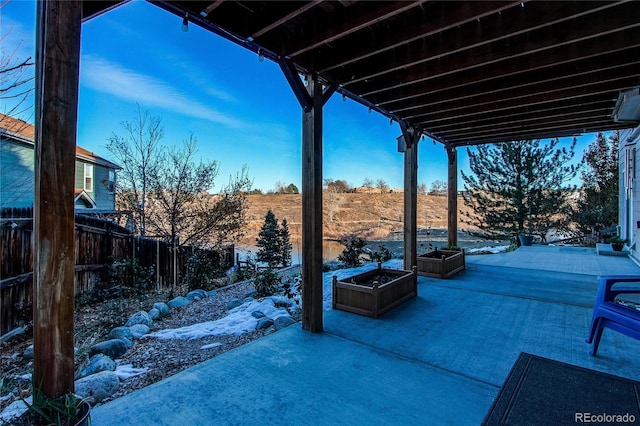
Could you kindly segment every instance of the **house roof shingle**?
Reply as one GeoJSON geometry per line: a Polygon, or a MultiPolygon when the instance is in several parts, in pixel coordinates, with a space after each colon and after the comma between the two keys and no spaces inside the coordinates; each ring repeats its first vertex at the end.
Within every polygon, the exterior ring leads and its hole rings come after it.
{"type": "MultiPolygon", "coordinates": [[[[34,145],[35,130],[33,125],[22,120],[0,113],[0,134],[4,134],[10,137],[18,138],[22,141],[34,145]]],[[[76,156],[80,159],[114,169],[121,169],[121,167],[114,163],[76,144],[76,156]]]]}

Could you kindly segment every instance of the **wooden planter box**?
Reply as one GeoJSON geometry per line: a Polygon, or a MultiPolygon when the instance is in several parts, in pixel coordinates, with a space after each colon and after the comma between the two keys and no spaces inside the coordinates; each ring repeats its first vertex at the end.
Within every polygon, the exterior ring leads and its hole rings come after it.
{"type": "Polygon", "coordinates": [[[333,284],[332,308],[367,316],[377,318],[383,314],[410,299],[417,296],[417,274],[415,269],[412,271],[383,268],[379,262],[377,269],[339,280],[334,275],[333,284]]]}
{"type": "Polygon", "coordinates": [[[466,268],[464,250],[439,250],[435,250],[417,257],[417,268],[418,274],[425,276],[446,279],[461,271],[466,268]]]}

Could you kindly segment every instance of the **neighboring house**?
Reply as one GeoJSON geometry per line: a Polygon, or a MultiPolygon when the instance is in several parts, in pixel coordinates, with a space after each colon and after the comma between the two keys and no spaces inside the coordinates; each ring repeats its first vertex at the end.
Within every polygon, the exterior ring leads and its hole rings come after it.
{"type": "MultiPolygon", "coordinates": [[[[0,207],[33,207],[35,187],[34,140],[34,127],[30,124],[0,113],[0,207]]],[[[89,214],[99,214],[114,213],[115,207],[116,173],[121,167],[77,145],[76,150],[75,185],[75,208],[78,213],[89,214]]]]}

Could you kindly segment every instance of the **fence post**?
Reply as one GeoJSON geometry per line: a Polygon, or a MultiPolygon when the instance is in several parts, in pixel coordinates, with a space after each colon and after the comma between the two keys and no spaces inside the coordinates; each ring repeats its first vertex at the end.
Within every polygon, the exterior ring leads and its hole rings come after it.
{"type": "Polygon", "coordinates": [[[156,238],[156,281],[157,289],[159,292],[160,288],[160,240],[156,238]]]}
{"type": "Polygon", "coordinates": [[[173,283],[174,289],[178,284],[177,279],[178,275],[177,268],[177,250],[178,236],[176,236],[173,241],[173,283]]]}

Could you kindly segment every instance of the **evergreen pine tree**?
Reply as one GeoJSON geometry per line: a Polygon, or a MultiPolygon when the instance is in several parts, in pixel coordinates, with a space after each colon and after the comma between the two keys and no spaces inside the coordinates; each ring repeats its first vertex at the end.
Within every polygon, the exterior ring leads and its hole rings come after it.
{"type": "Polygon", "coordinates": [[[584,167],[581,172],[582,186],[582,195],[578,203],[575,219],[581,230],[585,232],[598,231],[605,227],[616,224],[618,220],[618,207],[619,165],[618,160],[619,132],[615,131],[608,138],[602,133],[598,133],[595,141],[589,145],[583,159],[584,167]]]}
{"type": "Polygon", "coordinates": [[[257,253],[257,260],[263,262],[267,263],[271,266],[277,266],[281,261],[280,238],[280,232],[275,214],[269,209],[265,217],[265,221],[258,235],[258,239],[256,241],[256,246],[260,248],[257,253]]]}
{"type": "Polygon", "coordinates": [[[576,176],[577,170],[574,166],[568,164],[574,155],[575,139],[569,149],[555,149],[559,142],[557,139],[541,146],[539,141],[517,141],[492,145],[480,145],[474,151],[467,149],[472,175],[461,174],[465,183],[464,204],[472,208],[469,223],[478,227],[486,238],[508,238],[527,233],[544,238],[549,229],[566,229],[570,222],[570,210],[569,197],[572,189],[567,183],[576,176]]]}
{"type": "Polygon", "coordinates": [[[285,267],[291,265],[291,259],[292,245],[290,241],[290,235],[286,218],[282,220],[280,229],[279,230],[280,258],[281,265],[285,267]]]}

